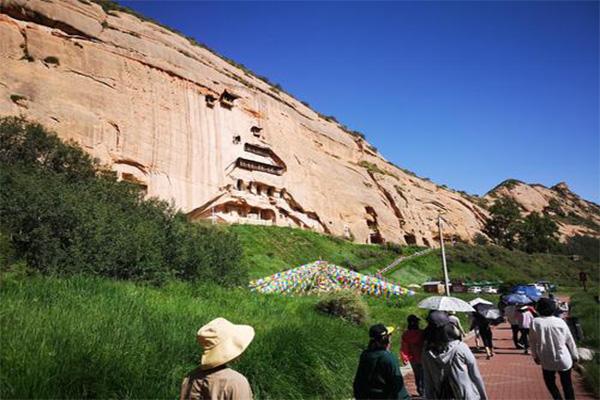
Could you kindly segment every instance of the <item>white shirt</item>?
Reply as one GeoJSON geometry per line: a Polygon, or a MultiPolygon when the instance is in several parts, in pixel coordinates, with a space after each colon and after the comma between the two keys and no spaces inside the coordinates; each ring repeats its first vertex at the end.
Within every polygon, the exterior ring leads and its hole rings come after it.
{"type": "Polygon", "coordinates": [[[544,370],[555,371],[565,371],[570,369],[573,364],[573,360],[578,360],[578,354],[575,342],[565,321],[554,316],[534,318],[530,328],[529,341],[532,355],[534,359],[539,360],[541,365],[544,370]]]}

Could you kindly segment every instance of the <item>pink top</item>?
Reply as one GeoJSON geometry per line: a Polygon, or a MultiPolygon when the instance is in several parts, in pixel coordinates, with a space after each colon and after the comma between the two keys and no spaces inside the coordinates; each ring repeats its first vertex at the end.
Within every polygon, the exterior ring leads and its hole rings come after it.
{"type": "Polygon", "coordinates": [[[534,318],[531,312],[529,311],[523,311],[525,312],[520,312],[518,313],[518,317],[519,327],[523,329],[529,329],[534,318]]]}

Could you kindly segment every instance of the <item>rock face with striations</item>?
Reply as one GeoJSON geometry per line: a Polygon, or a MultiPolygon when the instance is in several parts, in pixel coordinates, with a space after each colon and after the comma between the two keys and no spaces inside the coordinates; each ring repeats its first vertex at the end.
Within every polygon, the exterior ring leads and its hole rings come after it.
{"type": "Polygon", "coordinates": [[[220,221],[300,227],[336,235],[344,235],[362,243],[393,242],[435,246],[438,239],[436,223],[438,213],[443,211],[447,232],[457,240],[469,241],[482,229],[487,213],[471,197],[443,188],[392,165],[361,137],[351,134],[336,122],[323,117],[299,101],[174,32],[125,12],[105,11],[97,4],[84,0],[0,0],[0,116],[20,114],[42,123],[57,132],[61,138],[75,140],[87,151],[115,170],[121,179],[139,184],[148,194],[171,202],[195,219],[214,218],[220,221]]]}

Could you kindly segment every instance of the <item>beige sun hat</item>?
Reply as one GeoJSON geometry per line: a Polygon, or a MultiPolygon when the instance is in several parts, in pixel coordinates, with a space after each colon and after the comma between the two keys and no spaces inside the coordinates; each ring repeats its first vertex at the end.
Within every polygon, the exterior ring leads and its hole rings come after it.
{"type": "Polygon", "coordinates": [[[215,368],[233,360],[242,354],[252,341],[255,335],[255,331],[251,326],[245,325],[236,325],[223,318],[216,318],[199,329],[197,333],[197,340],[204,350],[201,359],[201,368],[205,370],[215,368]]]}

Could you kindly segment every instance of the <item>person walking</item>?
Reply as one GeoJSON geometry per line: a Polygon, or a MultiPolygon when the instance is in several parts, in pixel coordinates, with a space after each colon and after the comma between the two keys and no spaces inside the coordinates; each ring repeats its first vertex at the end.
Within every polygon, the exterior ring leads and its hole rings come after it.
{"type": "Polygon", "coordinates": [[[528,338],[530,330],[531,322],[533,321],[534,317],[528,306],[525,305],[518,309],[517,318],[521,335],[520,342],[524,350],[524,354],[529,354],[529,343],[528,338]]]}
{"type": "Polygon", "coordinates": [[[474,321],[475,321],[475,313],[471,312],[468,316],[470,325],[470,329],[474,332],[475,337],[474,338],[476,351],[479,352],[480,350],[480,337],[479,330],[474,321]]]}
{"type": "Polygon", "coordinates": [[[479,305],[475,305],[475,310],[473,322],[471,329],[478,329],[486,354],[488,360],[494,356],[493,340],[493,336],[490,324],[490,321],[483,316],[477,311],[479,305]]]}
{"type": "Polygon", "coordinates": [[[555,303],[548,299],[542,298],[538,304],[539,318],[535,318],[531,324],[530,342],[532,355],[535,362],[542,367],[543,379],[548,390],[554,400],[562,400],[561,394],[556,384],[555,376],[558,372],[565,400],[575,399],[571,375],[573,364],[578,361],[578,351],[572,335],[565,321],[553,315],[555,311],[555,303]]]}
{"type": "Polygon", "coordinates": [[[354,399],[396,399],[409,400],[410,397],[405,387],[398,361],[395,355],[389,351],[391,344],[391,336],[394,330],[392,327],[387,327],[382,324],[377,324],[370,327],[369,334],[370,340],[367,349],[362,352],[360,358],[353,384],[354,399]]]}
{"type": "Polygon", "coordinates": [[[243,375],[230,368],[229,364],[238,359],[252,341],[255,335],[254,329],[247,325],[236,325],[223,318],[216,318],[199,329],[197,333],[197,340],[203,349],[199,367],[194,370],[185,377],[181,385],[180,400],[241,400],[252,399],[253,395],[249,382],[243,375]]]}
{"type": "Polygon", "coordinates": [[[423,330],[419,328],[419,324],[420,318],[412,314],[407,317],[408,328],[402,335],[401,347],[400,352],[401,358],[404,364],[410,364],[414,375],[417,392],[419,396],[423,396],[424,392],[423,385],[423,370],[421,360],[422,351],[423,351],[424,334],[423,330]]]}
{"type": "Polygon", "coordinates": [[[450,322],[454,325],[458,332],[461,340],[466,336],[466,334],[463,328],[459,319],[456,315],[456,312],[452,311],[448,311],[449,318],[450,322]]]}
{"type": "Polygon", "coordinates": [[[447,399],[486,400],[487,396],[484,383],[475,359],[469,347],[455,336],[455,329],[445,312],[439,311],[433,311],[428,318],[428,325],[424,333],[424,349],[422,359],[424,374],[425,399],[447,399]]]}
{"type": "Polygon", "coordinates": [[[506,316],[507,320],[511,327],[512,334],[512,338],[514,345],[516,349],[524,349],[520,342],[519,334],[520,330],[517,313],[517,306],[512,304],[505,307],[504,312],[505,317],[506,316]]]}

